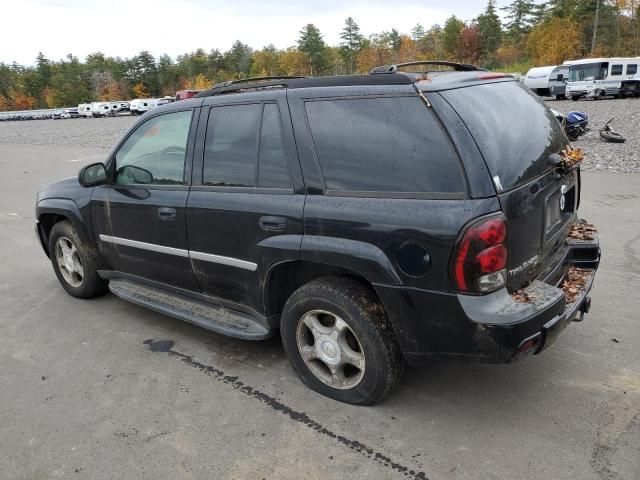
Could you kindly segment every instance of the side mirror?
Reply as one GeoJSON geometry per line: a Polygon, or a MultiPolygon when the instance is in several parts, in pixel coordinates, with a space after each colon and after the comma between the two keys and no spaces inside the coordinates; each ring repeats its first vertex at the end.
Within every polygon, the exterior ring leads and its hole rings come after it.
{"type": "Polygon", "coordinates": [[[564,79],[564,78],[563,74],[558,74],[557,79],[557,81],[563,81],[564,79]]]}
{"type": "Polygon", "coordinates": [[[80,184],[84,187],[90,187],[100,185],[105,183],[107,179],[106,169],[104,163],[96,163],[85,166],[81,169],[78,175],[78,180],[80,184]]]}
{"type": "Polygon", "coordinates": [[[141,184],[149,184],[153,183],[153,176],[151,172],[143,168],[131,165],[126,165],[119,168],[118,171],[118,176],[117,174],[119,180],[126,180],[126,183],[141,184]]]}

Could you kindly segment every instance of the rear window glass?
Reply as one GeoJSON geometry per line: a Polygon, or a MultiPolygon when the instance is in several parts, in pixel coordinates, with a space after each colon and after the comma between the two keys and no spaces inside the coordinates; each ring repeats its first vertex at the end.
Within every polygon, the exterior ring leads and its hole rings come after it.
{"type": "Polygon", "coordinates": [[[613,65],[611,70],[611,74],[615,76],[622,75],[623,69],[623,65],[619,64],[617,65],[613,65]]]}
{"type": "Polygon", "coordinates": [[[566,138],[557,120],[543,102],[525,88],[514,82],[499,82],[446,91],[441,93],[458,113],[475,139],[484,157],[492,176],[497,179],[505,191],[543,174],[550,167],[548,158],[550,154],[559,152],[567,142],[566,138]]]}
{"type": "Polygon", "coordinates": [[[460,193],[466,190],[459,159],[446,134],[439,123],[418,96],[412,97],[386,97],[311,101],[306,103],[306,110],[318,159],[328,190],[371,192],[435,193],[460,193]]]}
{"type": "Polygon", "coordinates": [[[636,64],[629,64],[628,66],[627,64],[626,73],[628,75],[634,75],[637,73],[637,69],[638,65],[636,64]]]}

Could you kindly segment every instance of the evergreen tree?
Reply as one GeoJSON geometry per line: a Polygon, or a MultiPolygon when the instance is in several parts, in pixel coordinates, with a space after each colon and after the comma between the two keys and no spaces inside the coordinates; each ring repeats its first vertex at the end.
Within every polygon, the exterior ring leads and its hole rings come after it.
{"type": "Polygon", "coordinates": [[[442,33],[442,44],[444,51],[448,56],[450,58],[455,58],[457,47],[460,37],[461,32],[465,25],[462,21],[455,16],[451,16],[446,21],[442,33]]]}
{"type": "Polygon", "coordinates": [[[505,11],[507,20],[506,26],[507,36],[513,41],[519,41],[522,34],[529,32],[532,26],[532,18],[535,8],[535,3],[531,0],[515,0],[509,5],[500,9],[505,11]]]}
{"type": "Polygon", "coordinates": [[[502,33],[502,27],[500,19],[496,11],[495,4],[495,0],[488,0],[488,4],[483,14],[479,15],[476,21],[482,40],[482,53],[485,59],[492,57],[494,53],[500,45],[502,33]]]}
{"type": "Polygon", "coordinates": [[[419,23],[417,23],[413,28],[411,32],[412,39],[418,42],[424,38],[426,34],[426,32],[423,26],[419,23]]]}
{"type": "Polygon", "coordinates": [[[360,28],[351,16],[345,20],[345,25],[339,37],[343,40],[340,45],[340,52],[347,67],[347,73],[350,74],[354,72],[356,68],[356,57],[362,45],[363,37],[360,33],[360,28]]]}
{"type": "Polygon", "coordinates": [[[402,38],[399,32],[394,28],[389,32],[388,37],[390,45],[390,46],[395,52],[399,52],[400,48],[401,48],[402,38]]]}
{"type": "Polygon", "coordinates": [[[297,42],[299,50],[305,54],[309,63],[311,75],[319,75],[325,72],[328,66],[327,49],[326,45],[318,28],[312,24],[307,24],[300,32],[300,36],[297,42]]]}

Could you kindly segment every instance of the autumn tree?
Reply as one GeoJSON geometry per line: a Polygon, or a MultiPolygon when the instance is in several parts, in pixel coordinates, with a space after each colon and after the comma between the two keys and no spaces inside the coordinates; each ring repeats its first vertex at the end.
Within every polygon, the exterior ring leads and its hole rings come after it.
{"type": "Polygon", "coordinates": [[[132,87],[132,91],[134,98],[146,98],[150,95],[149,94],[145,86],[142,82],[139,82],[132,87]]]}
{"type": "Polygon", "coordinates": [[[14,110],[26,110],[33,109],[36,105],[37,99],[22,92],[15,92],[12,96],[11,101],[14,110]]]}
{"type": "Polygon", "coordinates": [[[461,30],[456,47],[456,59],[463,62],[473,64],[478,63],[479,59],[483,52],[483,48],[482,37],[478,25],[469,25],[471,26],[466,26],[461,30]]]}
{"type": "Polygon", "coordinates": [[[345,20],[345,25],[339,37],[343,40],[340,45],[340,51],[346,65],[348,74],[354,73],[356,68],[356,61],[357,55],[362,45],[363,37],[360,33],[360,28],[351,16],[345,20]]]}
{"type": "Polygon", "coordinates": [[[260,50],[256,51],[253,56],[251,71],[251,74],[257,76],[271,76],[283,74],[279,64],[281,53],[274,45],[270,45],[260,50]]]}
{"type": "Polygon", "coordinates": [[[566,17],[557,17],[535,27],[528,36],[527,45],[527,49],[534,64],[539,65],[557,65],[569,59],[575,58],[579,56],[582,40],[582,34],[576,21],[566,17]]]}
{"type": "Polygon", "coordinates": [[[8,98],[1,94],[0,95],[0,111],[6,111],[10,109],[10,102],[8,98]]]}

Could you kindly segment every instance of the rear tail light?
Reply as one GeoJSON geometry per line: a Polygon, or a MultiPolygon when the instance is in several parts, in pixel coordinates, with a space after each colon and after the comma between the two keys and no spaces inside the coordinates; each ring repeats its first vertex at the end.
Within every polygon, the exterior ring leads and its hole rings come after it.
{"type": "Polygon", "coordinates": [[[485,293],[494,291],[506,285],[506,270],[508,254],[506,245],[507,227],[506,222],[502,216],[492,216],[475,222],[463,232],[458,242],[452,264],[452,276],[456,289],[462,292],[477,293],[485,293]]]}

